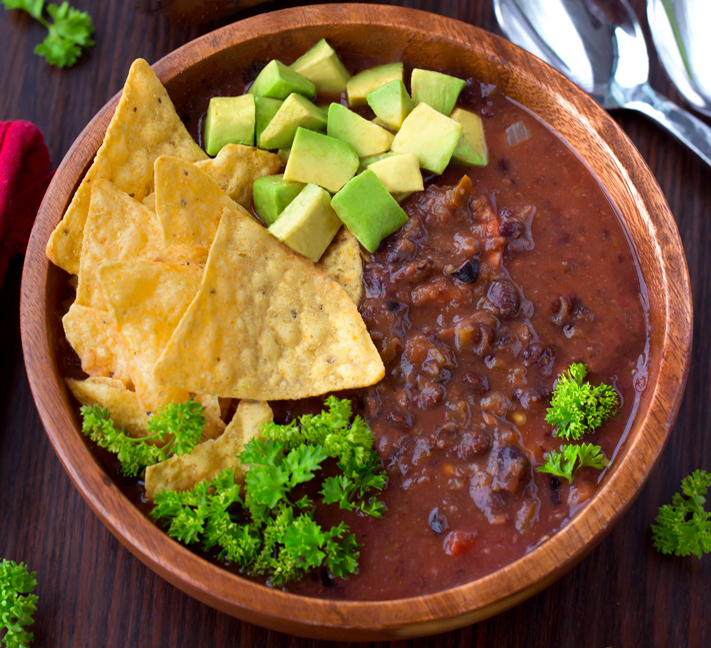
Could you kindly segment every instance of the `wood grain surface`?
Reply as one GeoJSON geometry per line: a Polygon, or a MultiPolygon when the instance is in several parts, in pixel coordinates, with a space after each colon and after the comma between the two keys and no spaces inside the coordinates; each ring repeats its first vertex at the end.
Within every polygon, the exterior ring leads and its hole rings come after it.
{"type": "MultiPolygon", "coordinates": [[[[711,626],[707,613],[711,600],[711,559],[672,559],[659,556],[651,549],[649,527],[660,504],[668,502],[683,476],[697,467],[711,468],[711,448],[704,441],[707,387],[704,368],[709,356],[703,296],[710,269],[702,250],[709,237],[705,223],[711,215],[709,181],[711,170],[641,117],[619,114],[618,119],[652,167],[676,215],[689,262],[696,315],[695,348],[689,386],[673,436],[647,488],[614,532],[579,566],[547,590],[505,614],[457,632],[401,643],[422,646],[710,646],[711,626]]],[[[30,395],[19,345],[18,306],[20,263],[15,262],[0,295],[0,349],[5,371],[0,374],[0,494],[0,556],[23,560],[38,571],[40,603],[35,629],[38,646],[247,646],[326,645],[267,631],[235,620],[198,603],[167,584],[122,549],[85,504],[64,473],[45,436],[30,395]]],[[[139,55],[153,61],[218,24],[172,29],[163,15],[140,13],[133,2],[74,3],[91,11],[97,24],[97,46],[71,71],[52,70],[30,52],[43,36],[41,29],[20,15],[0,15],[0,40],[7,52],[1,65],[0,119],[30,119],[45,132],[55,165],[90,118],[119,88],[131,61],[139,55]]],[[[480,2],[425,2],[393,3],[429,10],[493,30],[496,26],[488,0],[480,2]]],[[[653,85],[677,100],[654,60],[653,85]]],[[[249,10],[253,13],[299,3],[276,3],[249,10]]]]}

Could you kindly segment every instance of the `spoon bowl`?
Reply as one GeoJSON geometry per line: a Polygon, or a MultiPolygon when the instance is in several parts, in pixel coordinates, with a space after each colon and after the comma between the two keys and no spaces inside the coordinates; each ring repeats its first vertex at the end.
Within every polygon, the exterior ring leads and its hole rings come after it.
{"type": "Polygon", "coordinates": [[[649,58],[644,36],[636,16],[626,0],[494,0],[494,8],[501,29],[510,40],[542,59],[572,80],[606,109],[625,108],[639,111],[665,128],[711,166],[711,128],[689,113],[653,90],[649,84],[649,58]]]}
{"type": "Polygon", "coordinates": [[[711,42],[708,37],[708,27],[711,23],[711,4],[706,0],[647,0],[647,15],[653,40],[660,60],[669,78],[688,103],[696,110],[711,117],[711,69],[708,64],[711,54],[711,42]]]}

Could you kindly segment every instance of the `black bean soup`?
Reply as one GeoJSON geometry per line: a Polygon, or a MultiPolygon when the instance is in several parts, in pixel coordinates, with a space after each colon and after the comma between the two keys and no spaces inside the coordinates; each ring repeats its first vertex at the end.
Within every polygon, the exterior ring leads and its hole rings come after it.
{"type": "MultiPolygon", "coordinates": [[[[369,421],[390,482],[381,496],[388,510],[382,519],[366,518],[328,506],[316,513],[323,522],[347,521],[362,546],[359,573],[344,582],[319,572],[289,589],[299,594],[337,599],[389,599],[419,595],[469,582],[521,557],[562,526],[590,498],[605,473],[588,467],[579,472],[573,485],[535,470],[547,452],[561,444],[544,418],[556,376],[574,362],[586,363],[592,383],[612,383],[622,399],[621,411],[590,438],[613,461],[631,423],[647,377],[648,325],[645,289],[629,240],[613,205],[595,177],[561,138],[527,111],[510,100],[494,87],[470,79],[459,104],[483,117],[490,164],[482,168],[449,167],[443,176],[426,178],[426,190],[412,195],[402,204],[410,220],[365,261],[361,313],[386,367],[385,379],[370,388],[344,394],[352,398],[355,410],[369,421]],[[506,129],[520,121],[531,136],[512,145],[506,129]]],[[[181,116],[197,141],[210,96],[239,94],[260,69],[258,65],[218,88],[204,88],[182,107],[181,116]]],[[[98,455],[137,506],[150,510],[140,487],[119,475],[116,462],[99,450],[98,455]]],[[[272,403],[277,421],[284,422],[306,411],[320,409],[322,398],[302,402],[272,403]]],[[[352,71],[367,67],[345,63],[352,71]]]]}

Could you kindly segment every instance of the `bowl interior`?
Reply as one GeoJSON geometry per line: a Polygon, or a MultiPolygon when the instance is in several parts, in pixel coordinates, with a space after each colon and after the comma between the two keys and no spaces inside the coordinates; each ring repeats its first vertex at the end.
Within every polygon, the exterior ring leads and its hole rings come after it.
{"type": "Polygon", "coordinates": [[[499,86],[509,97],[537,114],[568,141],[603,184],[624,219],[648,292],[651,331],[649,373],[638,411],[623,448],[592,499],[563,529],[523,558],[490,575],[469,584],[427,596],[381,603],[356,602],[344,603],[302,598],[253,584],[208,563],[170,539],[137,510],[90,455],[79,433],[75,407],[62,379],[76,369],[62,365],[64,338],[59,313],[66,295],[66,275],[46,260],[43,247],[97,150],[117,102],[116,96],[89,124],[60,165],[37,218],[25,264],[22,294],[23,345],[31,386],[48,435],[71,478],[105,524],[139,559],[184,591],[217,608],[244,619],[287,632],[322,638],[359,640],[394,638],[438,632],[471,623],[509,607],[548,585],[578,561],[602,538],[637,495],[662,449],[677,410],[687,375],[691,340],[691,302],[687,267],[676,227],[658,185],[632,144],[602,109],[558,73],[514,45],[468,25],[416,10],[368,5],[334,5],[292,9],[259,16],[221,29],[181,48],[155,65],[180,114],[193,109],[196,95],[203,96],[225,78],[239,77],[254,62],[279,58],[287,63],[324,37],[342,54],[368,62],[398,60],[499,86]]]}

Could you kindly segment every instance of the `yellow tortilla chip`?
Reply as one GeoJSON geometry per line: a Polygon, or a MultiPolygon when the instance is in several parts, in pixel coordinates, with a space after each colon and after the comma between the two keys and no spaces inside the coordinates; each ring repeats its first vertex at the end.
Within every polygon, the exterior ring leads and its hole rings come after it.
{"type": "Polygon", "coordinates": [[[196,446],[190,454],[172,457],[165,461],[147,468],[145,479],[146,495],[153,500],[156,493],[164,490],[181,491],[191,488],[201,481],[211,479],[225,469],[234,467],[236,480],[244,477],[236,456],[243,451],[247,442],[259,434],[261,426],[272,419],[272,411],[268,404],[263,402],[242,400],[239,405],[233,419],[222,436],[215,440],[208,440],[196,446]]]}
{"type": "Polygon", "coordinates": [[[147,196],[140,202],[153,212],[156,210],[156,205],[155,192],[153,192],[147,196]]]}
{"type": "Polygon", "coordinates": [[[82,370],[90,376],[97,377],[108,377],[118,379],[126,386],[130,386],[131,382],[123,348],[119,339],[118,332],[110,314],[104,311],[76,304],[73,304],[62,320],[64,329],[67,339],[81,360],[82,370]]]}
{"type": "Polygon", "coordinates": [[[211,177],[220,188],[233,200],[247,209],[251,208],[252,198],[252,189],[254,181],[261,177],[278,173],[281,166],[281,160],[278,155],[252,147],[234,144],[225,145],[215,158],[203,160],[196,162],[197,166],[211,177]]]}
{"type": "Polygon", "coordinates": [[[317,267],[321,269],[332,279],[341,285],[353,302],[358,305],[362,295],[362,286],[363,264],[360,251],[360,244],[344,225],[336,235],[318,262],[317,267]]]}
{"type": "Polygon", "coordinates": [[[206,419],[205,429],[203,435],[203,439],[214,439],[220,436],[226,430],[226,425],[222,417],[222,409],[217,396],[205,395],[196,395],[194,399],[204,407],[204,415],[206,419]]]}
{"type": "Polygon", "coordinates": [[[171,156],[162,156],[155,161],[155,198],[156,214],[161,224],[165,239],[168,244],[181,244],[209,249],[213,241],[222,213],[225,209],[236,210],[236,203],[225,194],[207,174],[192,164],[171,156]]]}
{"type": "MultiPolygon", "coordinates": [[[[203,270],[198,266],[181,266],[141,261],[102,263],[96,274],[109,310],[127,347],[129,372],[140,403],[146,411],[154,412],[171,402],[181,402],[188,399],[188,391],[178,388],[158,385],[153,378],[153,367],[199,288],[203,270]]],[[[219,403],[215,403],[219,419],[219,403]]]]}
{"type": "Polygon", "coordinates": [[[341,287],[308,261],[281,244],[243,210],[241,214],[225,211],[208,258],[201,287],[155,366],[154,375],[158,383],[218,396],[261,400],[300,399],[333,391],[367,386],[379,381],[384,376],[384,366],[355,305],[341,287]]]}
{"type": "Polygon", "coordinates": [[[206,261],[207,250],[182,246],[167,246],[164,242],[163,235],[156,215],[142,204],[121,191],[109,181],[97,178],[92,189],[91,207],[84,232],[79,280],[76,300],[77,304],[105,310],[106,304],[97,282],[97,269],[103,262],[145,260],[178,263],[198,263],[206,261]]]}
{"type": "Polygon", "coordinates": [[[89,209],[92,184],[99,178],[111,180],[118,188],[140,201],[153,190],[153,166],[155,159],[161,155],[172,155],[191,161],[203,160],[208,157],[193,140],[182,123],[167,92],[145,60],[137,59],[131,66],[118,106],[92,165],[77,190],[67,211],[47,242],[46,254],[51,261],[71,274],[79,273],[83,232],[89,209]]]}
{"type": "Polygon", "coordinates": [[[96,405],[107,408],[116,426],[124,429],[130,435],[134,437],[142,437],[147,435],[147,416],[140,404],[134,392],[128,390],[120,380],[109,378],[94,377],[81,381],[67,379],[66,381],[75,398],[83,405],[89,406],[96,405]]]}

